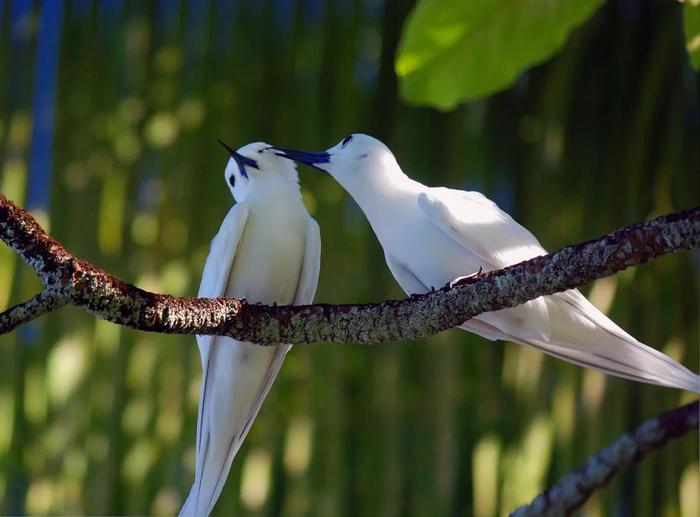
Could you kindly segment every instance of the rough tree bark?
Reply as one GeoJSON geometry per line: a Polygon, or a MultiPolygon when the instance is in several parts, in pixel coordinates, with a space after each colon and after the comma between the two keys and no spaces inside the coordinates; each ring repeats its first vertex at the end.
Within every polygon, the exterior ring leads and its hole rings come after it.
{"type": "MultiPolygon", "coordinates": [[[[279,343],[302,344],[323,341],[371,344],[393,340],[419,339],[456,326],[481,313],[519,305],[529,300],[580,286],[659,256],[700,246],[700,208],[695,208],[629,226],[592,241],[565,247],[550,255],[541,256],[501,270],[477,275],[426,294],[395,301],[355,305],[266,306],[246,303],[245,299],[176,297],[142,290],[73,255],[48,235],[28,212],[17,206],[0,193],[0,238],[17,253],[41,278],[45,289],[34,297],[0,313],[0,334],[9,332],[18,326],[69,303],[108,321],[136,329],[165,333],[225,335],[263,345],[279,343]]],[[[652,450],[698,426],[698,406],[697,401],[648,421],[630,435],[624,435],[610,446],[598,452],[585,465],[570,473],[526,507],[516,510],[515,515],[558,515],[570,513],[613,476],[618,469],[640,459],[652,450]]]]}
{"type": "Polygon", "coordinates": [[[700,207],[663,216],[618,230],[596,240],[563,248],[555,253],[538,257],[501,270],[474,276],[433,292],[397,301],[356,305],[266,306],[246,303],[244,299],[176,297],[148,292],[132,285],[72,255],[59,243],[48,235],[30,214],[0,194],[0,238],[17,252],[42,280],[47,290],[35,298],[0,314],[0,333],[8,332],[17,326],[65,303],[70,303],[103,319],[136,329],[166,333],[225,335],[263,345],[279,343],[306,344],[320,341],[366,343],[422,338],[453,327],[481,313],[515,306],[538,297],[577,287],[664,254],[700,246],[700,207]]]}
{"type": "Polygon", "coordinates": [[[564,476],[554,485],[538,496],[529,504],[516,509],[511,515],[515,517],[556,516],[569,515],[586,501],[594,492],[607,484],[619,469],[640,460],[651,452],[666,445],[670,441],[683,435],[689,431],[698,428],[700,404],[696,401],[658,416],[645,422],[634,431],[623,435],[608,446],[598,451],[584,464],[564,476]]]}

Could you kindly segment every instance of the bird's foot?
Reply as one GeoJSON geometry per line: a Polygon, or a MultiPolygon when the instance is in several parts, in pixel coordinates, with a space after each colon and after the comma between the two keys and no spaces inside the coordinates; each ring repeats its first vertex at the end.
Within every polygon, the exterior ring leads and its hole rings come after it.
{"type": "Polygon", "coordinates": [[[464,276],[458,277],[450,281],[448,285],[450,289],[455,287],[459,285],[465,281],[473,277],[475,275],[468,275],[464,276]]]}
{"type": "Polygon", "coordinates": [[[468,280],[481,277],[485,273],[481,265],[478,272],[473,273],[469,275],[461,276],[454,279],[448,284],[449,288],[453,288],[464,283],[468,280]]]}

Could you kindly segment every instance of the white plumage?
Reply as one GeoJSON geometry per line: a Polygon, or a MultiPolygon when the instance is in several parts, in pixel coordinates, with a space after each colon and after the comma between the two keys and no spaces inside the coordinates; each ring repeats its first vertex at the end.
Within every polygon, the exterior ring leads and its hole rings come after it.
{"type": "MultiPolygon", "coordinates": [[[[312,165],[331,174],[356,201],[365,214],[384,250],[386,261],[395,279],[408,294],[421,293],[441,287],[457,278],[478,272],[498,269],[547,253],[533,235],[480,193],[428,187],[405,176],[390,150],[381,142],[367,135],[354,134],[326,151],[309,153],[295,150],[278,148],[280,155],[312,165]]],[[[491,340],[502,339],[532,347],[573,363],[632,380],[700,392],[700,377],[665,355],[639,342],[599,311],[577,289],[535,299],[517,307],[481,314],[465,322],[461,327],[491,340]]]]}
{"type": "MultiPolygon", "coordinates": [[[[226,180],[237,202],[230,210],[213,240],[205,266],[199,293],[200,297],[245,297],[249,302],[269,304],[310,304],[313,300],[318,280],[320,256],[320,237],[318,225],[307,212],[301,198],[294,164],[275,155],[265,143],[254,143],[232,152],[225,173],[226,180]]],[[[234,458],[249,430],[277,374],[290,346],[283,344],[270,347],[263,347],[225,337],[197,336],[203,368],[196,441],[196,463],[195,482],[179,515],[208,515],[219,497],[234,458]]]]}

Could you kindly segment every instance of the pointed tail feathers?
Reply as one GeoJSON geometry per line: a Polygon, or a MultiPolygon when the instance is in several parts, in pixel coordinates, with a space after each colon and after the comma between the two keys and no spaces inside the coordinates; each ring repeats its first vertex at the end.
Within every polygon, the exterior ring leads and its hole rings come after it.
{"type": "Polygon", "coordinates": [[[208,361],[203,373],[197,431],[195,481],[179,515],[184,516],[204,516],[210,514],[223,488],[233,461],[278,373],[290,345],[279,345],[272,349],[239,342],[221,343],[212,348],[208,361]]]}
{"type": "Polygon", "coordinates": [[[513,341],[535,348],[566,361],[599,371],[606,374],[624,378],[639,382],[687,390],[693,392],[700,393],[700,377],[663,354],[637,341],[624,341],[616,337],[609,339],[602,339],[597,342],[596,350],[581,350],[581,343],[545,343],[534,340],[522,341],[514,338],[513,341]],[[600,350],[614,347],[619,354],[600,350]],[[623,360],[618,357],[622,354],[628,355],[623,360]]]}
{"type": "Polygon", "coordinates": [[[700,393],[700,377],[666,355],[638,341],[619,327],[602,313],[577,291],[573,290],[545,297],[550,325],[550,338],[546,340],[530,336],[520,336],[507,333],[495,326],[495,320],[492,316],[487,323],[476,318],[466,322],[461,327],[491,339],[497,337],[537,349],[566,361],[597,370],[603,373],[641,382],[682,389],[700,393]]]}

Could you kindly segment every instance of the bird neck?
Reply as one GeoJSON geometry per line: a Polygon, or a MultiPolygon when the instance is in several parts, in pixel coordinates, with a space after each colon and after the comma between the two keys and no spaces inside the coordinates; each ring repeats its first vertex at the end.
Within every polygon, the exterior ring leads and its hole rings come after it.
{"type": "Polygon", "coordinates": [[[403,172],[399,171],[375,180],[370,184],[366,184],[362,188],[351,194],[360,207],[375,230],[385,221],[398,216],[405,208],[415,206],[417,196],[426,187],[406,176],[403,172]]]}
{"type": "Polygon", "coordinates": [[[255,184],[246,200],[253,202],[257,200],[261,200],[267,202],[271,200],[280,200],[301,199],[301,195],[299,183],[289,176],[278,174],[271,174],[263,178],[257,178],[255,184]]]}

